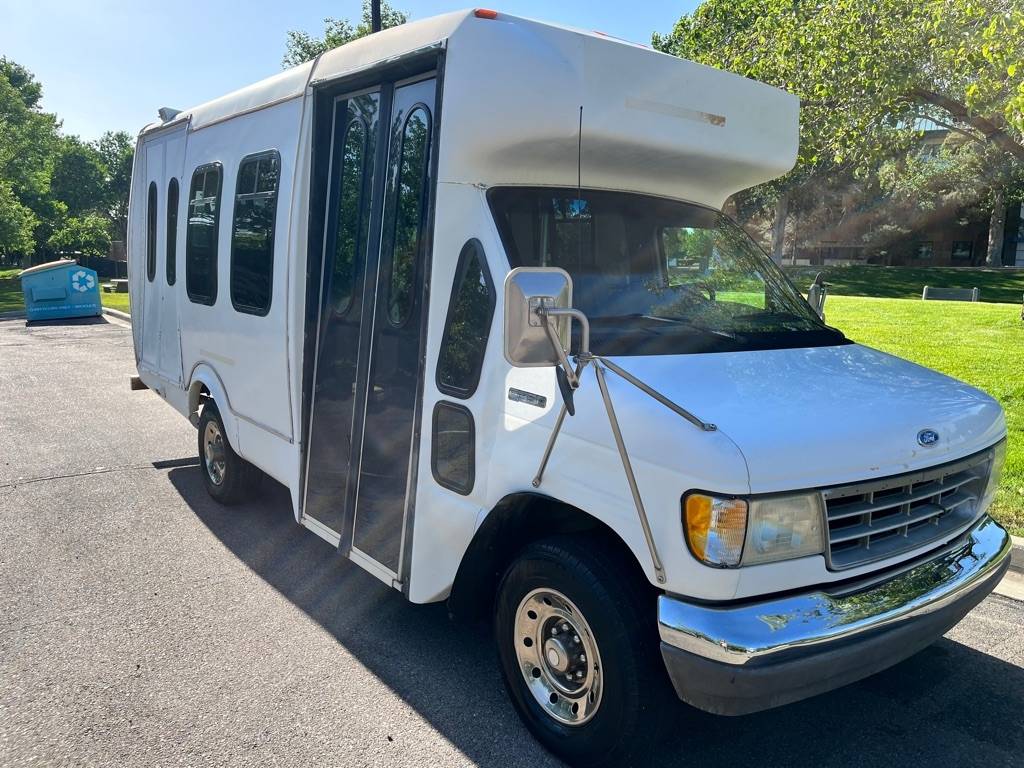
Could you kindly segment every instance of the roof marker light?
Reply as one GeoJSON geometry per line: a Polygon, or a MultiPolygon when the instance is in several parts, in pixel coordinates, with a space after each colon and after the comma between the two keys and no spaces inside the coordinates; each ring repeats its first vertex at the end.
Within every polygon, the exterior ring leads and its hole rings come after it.
{"type": "Polygon", "coordinates": [[[488,19],[492,20],[498,18],[498,12],[494,10],[482,8],[474,9],[474,16],[478,18],[484,19],[488,19]]]}

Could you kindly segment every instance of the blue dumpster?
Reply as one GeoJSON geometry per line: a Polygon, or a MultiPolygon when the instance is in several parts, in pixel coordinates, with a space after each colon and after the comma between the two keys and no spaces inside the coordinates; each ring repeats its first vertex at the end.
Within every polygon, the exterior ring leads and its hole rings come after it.
{"type": "Polygon", "coordinates": [[[35,266],[20,272],[28,321],[95,316],[101,314],[101,304],[98,278],[95,271],[78,265],[75,261],[66,259],[35,266]]]}

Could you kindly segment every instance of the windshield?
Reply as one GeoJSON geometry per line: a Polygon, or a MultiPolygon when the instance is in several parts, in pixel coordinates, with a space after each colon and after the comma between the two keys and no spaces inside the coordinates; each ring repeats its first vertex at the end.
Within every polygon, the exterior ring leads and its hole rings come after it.
{"type": "Polygon", "coordinates": [[[630,193],[574,189],[509,187],[492,189],[488,197],[511,266],[548,266],[564,268],[573,278],[573,306],[585,312],[591,323],[591,349],[598,355],[655,355],[832,345],[846,342],[841,333],[825,326],[783,274],[737,225],[719,212],[683,202],[630,193]]]}

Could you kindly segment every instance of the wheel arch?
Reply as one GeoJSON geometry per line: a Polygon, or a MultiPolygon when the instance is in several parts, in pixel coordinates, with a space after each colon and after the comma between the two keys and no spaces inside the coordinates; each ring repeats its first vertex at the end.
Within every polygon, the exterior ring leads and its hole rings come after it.
{"type": "Polygon", "coordinates": [[[216,371],[206,363],[199,363],[193,369],[190,375],[188,390],[188,417],[193,426],[198,426],[200,409],[204,401],[208,399],[215,403],[231,447],[238,453],[238,430],[237,418],[231,408],[226,389],[216,371]]]}
{"type": "Polygon", "coordinates": [[[619,553],[627,568],[656,595],[657,590],[647,579],[641,564],[632,550],[615,530],[594,516],[575,506],[546,495],[532,492],[518,492],[503,497],[488,514],[476,532],[460,562],[447,603],[450,614],[457,619],[475,619],[488,616],[502,575],[518,553],[530,543],[559,534],[579,534],[599,537],[619,553]]]}

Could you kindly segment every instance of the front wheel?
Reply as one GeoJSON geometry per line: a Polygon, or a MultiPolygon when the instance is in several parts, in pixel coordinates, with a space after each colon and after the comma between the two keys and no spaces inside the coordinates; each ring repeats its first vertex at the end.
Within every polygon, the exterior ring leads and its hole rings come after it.
{"type": "Polygon", "coordinates": [[[616,550],[597,538],[583,537],[547,539],[528,546],[507,571],[500,585],[495,614],[495,631],[504,680],[516,709],[534,736],[551,751],[572,765],[629,765],[643,761],[656,744],[665,713],[682,709],[668,701],[668,681],[660,657],[654,613],[655,595],[616,550]]]}

